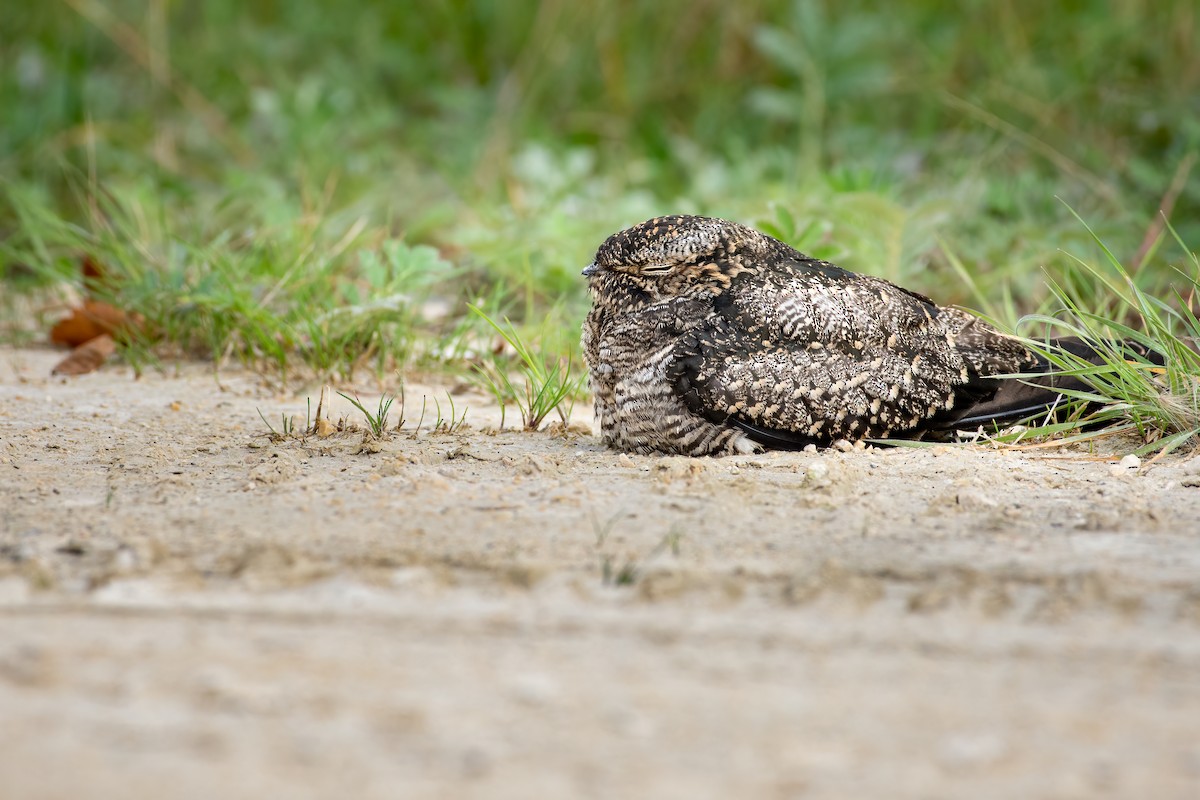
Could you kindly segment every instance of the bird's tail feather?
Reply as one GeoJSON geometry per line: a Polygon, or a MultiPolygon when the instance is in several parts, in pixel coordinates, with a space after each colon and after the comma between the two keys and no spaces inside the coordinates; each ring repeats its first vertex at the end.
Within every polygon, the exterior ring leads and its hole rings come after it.
{"type": "MultiPolygon", "coordinates": [[[[932,420],[928,430],[945,434],[958,431],[1009,425],[1040,414],[1056,415],[1070,404],[1063,391],[1091,391],[1092,387],[1079,377],[1054,373],[1054,366],[1042,357],[1029,372],[1042,372],[1047,374],[1026,378],[999,378],[983,377],[968,385],[956,406],[932,420]]],[[[1095,345],[1075,337],[1053,340],[1049,343],[1093,364],[1104,364],[1104,359],[1095,345]]],[[[1139,356],[1159,365],[1163,363],[1162,355],[1135,342],[1126,341],[1121,344],[1134,356],[1139,356]]]]}

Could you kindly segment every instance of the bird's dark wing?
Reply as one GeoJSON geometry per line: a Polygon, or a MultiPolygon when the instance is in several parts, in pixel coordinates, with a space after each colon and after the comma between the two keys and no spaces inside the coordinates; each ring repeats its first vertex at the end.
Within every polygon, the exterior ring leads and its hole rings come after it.
{"type": "Polygon", "coordinates": [[[939,318],[940,310],[926,299],[881,280],[849,273],[820,262],[791,261],[767,272],[743,276],[715,302],[716,313],[701,326],[680,339],[671,368],[676,390],[694,412],[743,428],[752,438],[773,447],[824,443],[841,438],[885,437],[894,432],[911,429],[954,404],[956,388],[968,382],[968,369],[939,318]]]}

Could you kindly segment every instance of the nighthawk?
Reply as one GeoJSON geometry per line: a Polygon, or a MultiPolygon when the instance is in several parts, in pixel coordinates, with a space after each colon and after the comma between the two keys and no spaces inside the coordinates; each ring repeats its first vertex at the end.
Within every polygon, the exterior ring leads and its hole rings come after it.
{"type": "Polygon", "coordinates": [[[729,221],[693,216],[662,216],[608,237],[585,270],[593,303],[583,327],[583,347],[604,443],[618,449],[637,453],[661,452],[695,456],[754,452],[765,447],[794,449],[846,440],[904,438],[1015,421],[1051,406],[1060,396],[1047,378],[1042,386],[992,376],[1048,371],[1048,366],[1016,340],[960,309],[939,306],[928,298],[878,278],[856,274],[808,256],[763,233],[729,221]]]}

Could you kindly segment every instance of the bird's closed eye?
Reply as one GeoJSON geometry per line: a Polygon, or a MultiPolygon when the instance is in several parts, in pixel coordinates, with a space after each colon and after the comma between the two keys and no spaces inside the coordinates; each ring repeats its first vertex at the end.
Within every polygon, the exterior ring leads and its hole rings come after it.
{"type": "Polygon", "coordinates": [[[669,264],[651,264],[642,266],[638,269],[642,274],[651,275],[663,275],[668,273],[673,269],[673,265],[669,264]]]}

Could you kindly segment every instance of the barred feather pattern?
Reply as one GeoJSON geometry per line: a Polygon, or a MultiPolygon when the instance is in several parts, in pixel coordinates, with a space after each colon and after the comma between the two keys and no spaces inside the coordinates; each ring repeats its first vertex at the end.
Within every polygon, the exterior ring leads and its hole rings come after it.
{"type": "Polygon", "coordinates": [[[700,303],[670,299],[632,312],[609,314],[603,307],[595,307],[588,316],[583,333],[583,348],[589,368],[589,384],[594,396],[594,407],[605,445],[628,452],[697,455],[752,452],[759,449],[744,433],[726,425],[715,423],[689,409],[669,378],[681,332],[696,326],[709,315],[700,303]]]}
{"type": "Polygon", "coordinates": [[[955,408],[964,392],[987,390],[989,375],[1020,371],[1034,362],[1021,344],[962,311],[937,306],[929,299],[877,278],[855,274],[807,256],[764,234],[724,220],[679,216],[657,218],[614,235],[602,245],[587,271],[593,306],[583,326],[583,347],[603,439],[610,446],[627,451],[709,455],[752,451],[764,442],[774,446],[826,445],[839,439],[882,438],[921,430],[923,424],[955,408]]]}

